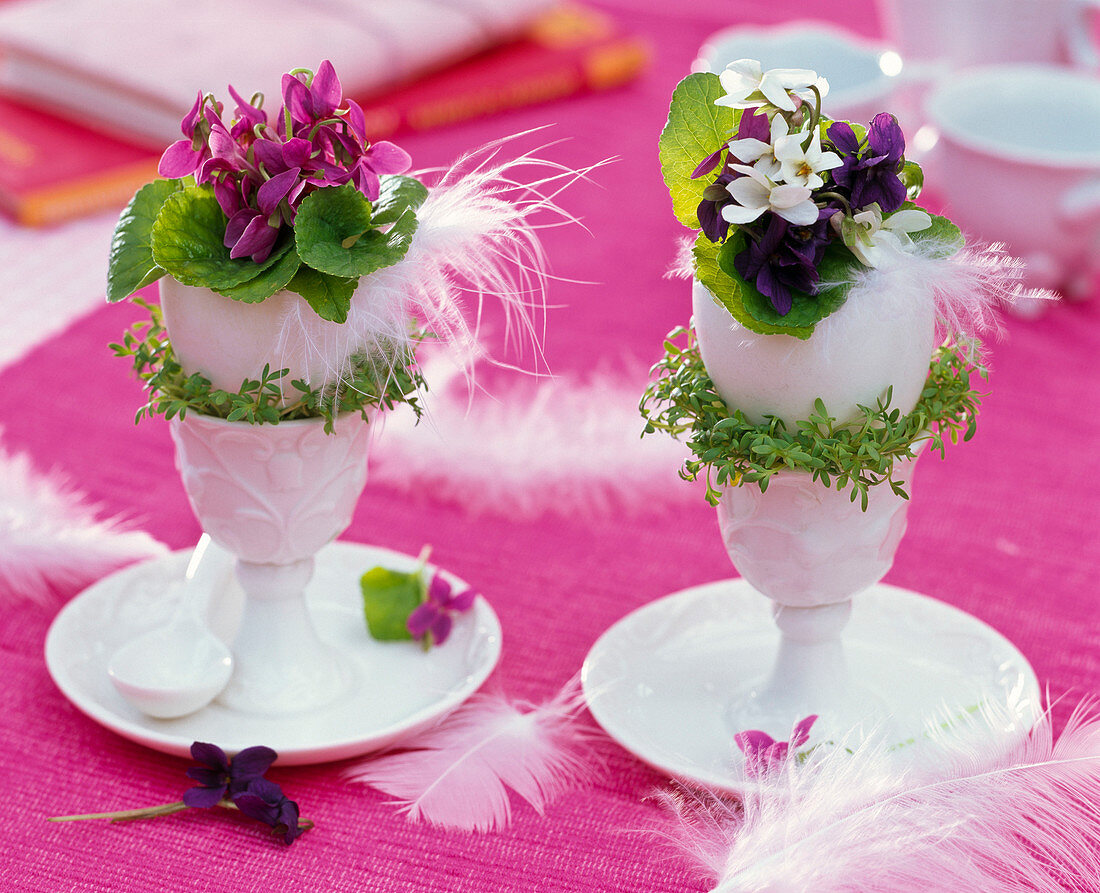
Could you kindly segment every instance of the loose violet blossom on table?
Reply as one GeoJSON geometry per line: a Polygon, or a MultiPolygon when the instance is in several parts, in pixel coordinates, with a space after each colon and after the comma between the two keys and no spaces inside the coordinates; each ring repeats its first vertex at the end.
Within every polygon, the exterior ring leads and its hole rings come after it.
{"type": "Polygon", "coordinates": [[[288,845],[314,826],[310,820],[300,820],[298,804],[286,797],[279,785],[263,776],[277,758],[277,753],[269,747],[256,746],[243,749],[231,759],[220,747],[211,743],[194,742],[190,749],[192,757],[199,765],[187,769],[186,776],[199,783],[185,792],[182,800],[153,807],[112,812],[54,817],[49,821],[62,822],[95,819],[106,819],[116,822],[132,821],[166,815],[192,808],[206,809],[217,806],[236,810],[269,826],[272,834],[288,845]]]}

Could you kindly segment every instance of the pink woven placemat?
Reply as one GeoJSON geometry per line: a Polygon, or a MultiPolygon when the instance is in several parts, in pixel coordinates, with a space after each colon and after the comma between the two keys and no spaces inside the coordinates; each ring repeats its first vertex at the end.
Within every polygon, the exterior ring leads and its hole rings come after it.
{"type": "MultiPolygon", "coordinates": [[[[318,826],[288,850],[272,843],[254,823],[196,813],[131,825],[47,825],[46,815],[153,804],[179,798],[186,763],[129,743],[84,718],[53,688],[42,659],[43,636],[57,608],[14,602],[0,593],[5,612],[0,624],[0,746],[5,754],[0,780],[9,797],[7,843],[0,858],[0,886],[8,890],[288,890],[653,891],[705,889],[705,885],[657,838],[647,835],[660,816],[648,795],[665,780],[614,747],[596,785],[556,802],[544,818],[519,804],[511,829],[478,837],[410,825],[376,793],[340,781],[340,765],[278,770],[272,774],[318,826]]],[[[1006,342],[994,346],[994,373],[976,441],[949,451],[947,462],[925,458],[917,475],[909,529],[887,581],[943,599],[991,623],[1021,647],[1054,697],[1069,693],[1055,713],[1100,687],[1100,479],[1094,471],[1100,440],[1100,302],[1055,307],[1038,322],[1011,321],[1006,342]]],[[[802,14],[798,4],[702,3],[685,12],[676,4],[638,0],[607,5],[628,28],[652,37],[655,61],[647,76],[623,89],[528,110],[404,141],[419,166],[440,164],[493,137],[556,121],[547,138],[568,139],[547,154],[576,166],[616,154],[620,160],[562,197],[590,230],[559,229],[545,236],[555,274],[598,284],[555,283],[545,353],[554,372],[584,372],[599,363],[652,362],[666,330],[688,319],[688,285],[663,278],[679,234],[660,182],[654,147],[672,89],[707,34],[736,21],[777,21],[802,14]]],[[[505,649],[497,680],[512,695],[538,700],[551,695],[575,672],[600,632],[633,609],[680,588],[731,575],[712,512],[702,501],[626,515],[516,522],[502,517],[471,518],[459,507],[403,497],[369,484],[346,538],[414,553],[429,540],[439,563],[474,583],[492,601],[505,627],[505,649]]],[[[0,425],[9,448],[29,450],[41,468],[60,467],[110,513],[122,513],[176,549],[192,545],[199,534],[175,471],[165,424],[131,424],[139,388],[105,348],[136,315],[131,307],[98,309],[9,369],[0,388],[0,425]]],[[[871,4],[830,4],[848,27],[873,35],[878,27],[871,4]]]]}

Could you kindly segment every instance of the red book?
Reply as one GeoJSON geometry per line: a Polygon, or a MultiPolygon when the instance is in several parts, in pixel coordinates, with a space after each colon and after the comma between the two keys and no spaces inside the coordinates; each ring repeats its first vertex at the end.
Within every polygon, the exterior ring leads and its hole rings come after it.
{"type": "Polygon", "coordinates": [[[541,16],[520,39],[483,52],[467,60],[403,86],[357,99],[365,111],[369,136],[376,140],[409,131],[420,131],[587,92],[609,89],[633,79],[648,63],[650,51],[644,40],[620,33],[612,19],[600,12],[568,3],[541,16]]]}
{"type": "Polygon", "coordinates": [[[58,118],[10,99],[0,97],[0,209],[23,225],[42,226],[109,208],[121,209],[139,186],[155,177],[159,153],[58,118]]]}
{"type": "MultiPolygon", "coordinates": [[[[638,38],[621,35],[609,17],[581,6],[567,5],[543,14],[527,29],[524,36],[401,86],[363,97],[357,96],[364,108],[370,139],[380,139],[404,132],[424,130],[581,93],[612,88],[638,75],[649,59],[648,46],[638,38]]],[[[159,153],[138,136],[132,141],[83,126],[17,100],[0,96],[0,210],[25,225],[47,225],[96,211],[122,208],[138,187],[155,177],[159,153]]]]}

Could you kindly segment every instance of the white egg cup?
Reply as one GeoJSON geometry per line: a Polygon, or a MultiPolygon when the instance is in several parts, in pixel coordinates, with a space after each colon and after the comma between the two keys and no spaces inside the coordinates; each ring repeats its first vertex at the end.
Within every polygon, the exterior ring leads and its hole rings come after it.
{"type": "MultiPolygon", "coordinates": [[[[756,483],[724,488],[717,511],[724,546],[742,578],[694,587],[648,604],[614,624],[589,652],[582,675],[591,712],[611,736],[648,763],[671,774],[734,791],[743,783],[734,734],[759,729],[784,742],[797,721],[817,715],[811,744],[876,734],[891,743],[920,741],[926,725],[992,698],[1007,705],[1025,728],[1041,709],[1037,680],[1026,660],[1009,642],[980,621],[926,596],[882,584],[905,530],[908,502],[884,483],[869,488],[866,510],[844,490],[829,488],[806,472],[780,471],[762,493],[756,483]]],[[[852,299],[820,323],[805,342],[785,335],[761,335],[744,328],[696,281],[693,294],[694,324],[702,360],[721,398],[757,423],[767,414],[781,417],[789,430],[811,414],[817,396],[841,422],[863,417],[857,406],[873,406],[892,387],[892,406],[908,414],[921,396],[934,344],[933,304],[882,294],[871,309],[852,299]]],[[[894,479],[909,489],[917,455],[894,466],[894,479]]]]}

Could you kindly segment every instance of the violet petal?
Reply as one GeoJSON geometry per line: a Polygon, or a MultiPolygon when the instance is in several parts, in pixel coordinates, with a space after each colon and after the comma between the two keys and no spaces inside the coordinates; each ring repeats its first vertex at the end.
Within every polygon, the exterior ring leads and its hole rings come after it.
{"type": "Polygon", "coordinates": [[[365,154],[366,161],[374,172],[380,174],[400,174],[408,171],[412,163],[411,157],[406,151],[395,144],[387,141],[381,141],[372,144],[365,154]]]}
{"type": "Polygon", "coordinates": [[[421,639],[429,631],[439,613],[439,609],[434,604],[424,603],[412,611],[406,623],[406,627],[414,639],[421,639]]]}
{"type": "Polygon", "coordinates": [[[202,153],[192,149],[190,138],[173,142],[162,155],[158,165],[158,172],[162,177],[171,178],[178,178],[190,175],[195,171],[202,159],[202,153]]]}
{"type": "Polygon", "coordinates": [[[266,216],[271,215],[297,182],[300,172],[300,168],[292,168],[271,178],[260,186],[257,192],[256,199],[261,213],[266,216]]]}
{"type": "Polygon", "coordinates": [[[449,636],[453,626],[453,620],[449,613],[440,611],[437,615],[430,628],[433,643],[437,645],[441,645],[446,641],[449,636]]]}
{"type": "Polygon", "coordinates": [[[184,792],[182,799],[187,806],[193,808],[211,808],[219,803],[226,793],[227,787],[223,785],[217,788],[205,787],[193,787],[184,792]]]}
{"type": "Polygon", "coordinates": [[[313,98],[313,112],[315,117],[319,119],[330,117],[340,103],[342,96],[342,87],[333,65],[329,60],[323,60],[313,78],[310,92],[313,98]]]}

